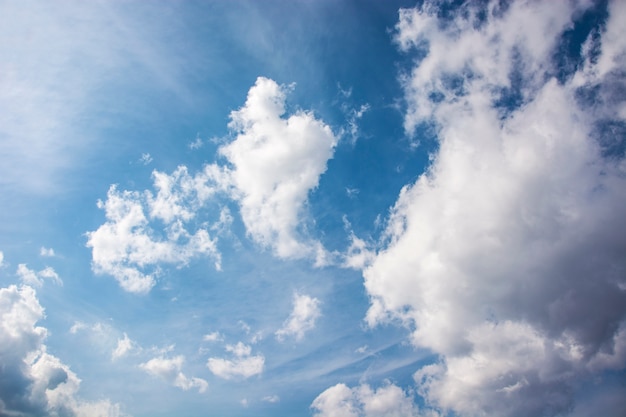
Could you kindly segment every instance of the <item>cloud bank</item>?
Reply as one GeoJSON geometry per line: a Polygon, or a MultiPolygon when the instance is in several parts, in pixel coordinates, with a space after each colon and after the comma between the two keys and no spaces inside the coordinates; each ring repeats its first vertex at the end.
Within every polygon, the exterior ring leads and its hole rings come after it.
{"type": "MultiPolygon", "coordinates": [[[[518,416],[563,414],[572,410],[581,384],[593,378],[602,385],[602,371],[623,371],[626,366],[626,218],[626,164],[619,134],[602,126],[625,123],[624,64],[626,48],[618,26],[625,13],[623,2],[610,3],[608,23],[591,28],[586,39],[577,49],[568,44],[567,31],[583,19],[587,2],[514,2],[504,7],[494,2],[483,7],[469,3],[456,10],[430,1],[421,7],[401,11],[395,40],[403,51],[416,54],[415,67],[403,78],[407,107],[405,127],[410,135],[429,125],[434,126],[439,148],[428,171],[402,190],[388,220],[383,247],[364,271],[365,285],[372,301],[366,320],[372,326],[395,319],[411,330],[411,343],[439,354],[439,361],[416,371],[415,380],[420,393],[434,409],[463,416],[486,415],[518,416]],[[555,65],[559,59],[572,65],[555,65]]],[[[610,414],[617,416],[625,410],[623,403],[610,414]]]]}

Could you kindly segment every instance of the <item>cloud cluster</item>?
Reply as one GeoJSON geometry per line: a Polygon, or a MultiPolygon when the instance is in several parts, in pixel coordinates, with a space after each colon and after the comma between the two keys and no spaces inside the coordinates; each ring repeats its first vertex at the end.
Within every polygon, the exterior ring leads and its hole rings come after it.
{"type": "Polygon", "coordinates": [[[242,216],[247,232],[253,240],[265,247],[271,248],[277,256],[284,258],[317,258],[318,265],[325,263],[325,252],[320,242],[309,239],[302,229],[302,215],[305,208],[309,192],[318,186],[320,176],[326,171],[327,161],[332,157],[337,140],[330,127],[314,117],[311,112],[299,111],[284,119],[287,88],[267,78],[259,77],[249,92],[245,105],[240,109],[231,113],[230,129],[237,135],[234,140],[218,150],[232,166],[230,173],[234,187],[232,195],[239,202],[242,216]]]}
{"type": "Polygon", "coordinates": [[[119,191],[114,184],[109,190],[106,201],[98,201],[98,207],[104,209],[107,221],[96,230],[87,233],[87,246],[91,247],[94,272],[112,275],[127,292],[146,293],[156,284],[155,278],[161,263],[184,265],[194,256],[203,255],[212,257],[219,271],[221,257],[216,245],[216,238],[210,238],[209,230],[220,232],[232,219],[230,213],[223,208],[219,219],[210,227],[198,226],[193,232],[188,229],[193,222],[200,223],[196,213],[220,194],[237,202],[248,234],[254,241],[282,258],[298,259],[313,258],[318,266],[329,263],[329,255],[320,242],[311,238],[306,231],[306,205],[309,192],[318,186],[320,176],[325,172],[327,161],[332,157],[337,140],[331,129],[310,112],[300,111],[284,119],[286,94],[289,88],[261,76],[249,91],[245,106],[231,113],[229,127],[234,137],[232,141],[220,147],[219,152],[228,162],[227,167],[208,163],[200,173],[191,176],[183,165],[170,174],[153,171],[155,192],[119,191]]]}
{"type": "Polygon", "coordinates": [[[172,358],[166,358],[162,356],[153,358],[146,362],[139,365],[139,367],[151,375],[161,378],[174,385],[184,390],[188,390],[196,387],[200,393],[205,392],[208,387],[208,383],[204,379],[195,377],[189,378],[181,371],[185,356],[179,355],[172,358]]]}
{"type": "Polygon", "coordinates": [[[203,223],[199,226],[194,226],[193,221],[198,209],[219,190],[220,184],[224,184],[222,171],[214,165],[207,165],[204,170],[192,176],[185,167],[180,167],[170,175],[156,171],[152,172],[156,194],[148,190],[142,193],[130,191],[119,191],[116,186],[111,186],[108,192],[106,201],[99,201],[98,206],[105,211],[107,221],[95,231],[87,233],[87,246],[92,248],[93,269],[97,273],[111,274],[127,292],[145,293],[154,286],[159,264],[164,263],[184,265],[192,258],[199,255],[209,256],[214,260],[216,269],[220,269],[221,257],[216,245],[216,238],[212,238],[209,233],[210,227],[219,228],[220,219],[209,227],[203,223]]]}
{"type": "Polygon", "coordinates": [[[46,327],[37,326],[37,322],[43,318],[44,312],[32,287],[12,285],[6,288],[0,288],[0,416],[45,416],[114,417],[122,415],[119,406],[107,400],[88,402],[77,397],[80,380],[73,371],[58,358],[48,353],[44,342],[47,335],[46,327]]]}
{"type": "Polygon", "coordinates": [[[416,65],[403,81],[408,107],[404,127],[413,134],[425,123],[435,126],[439,148],[428,171],[402,190],[388,220],[384,245],[364,272],[365,284],[372,301],[366,318],[370,325],[396,319],[411,329],[411,342],[439,354],[440,361],[417,371],[415,378],[420,393],[433,408],[462,415],[556,415],[571,411],[579,384],[593,376],[602,385],[602,371],[622,371],[626,366],[626,219],[626,164],[619,149],[605,147],[606,143],[623,143],[618,130],[602,129],[608,123],[625,124],[624,65],[626,50],[620,21],[626,10],[622,2],[609,3],[609,22],[591,29],[575,55],[565,35],[584,15],[586,2],[519,2],[506,5],[468,3],[453,11],[429,2],[421,7],[401,11],[396,41],[404,51],[416,51],[416,65]],[[576,62],[569,68],[558,59],[576,62]]]}
{"type": "Polygon", "coordinates": [[[215,357],[210,357],[207,362],[207,366],[212,373],[217,376],[224,379],[230,379],[238,377],[247,378],[262,373],[265,363],[265,359],[263,355],[252,355],[252,347],[239,341],[236,345],[226,345],[226,351],[232,353],[232,359],[219,358],[215,357]]]}
{"type": "Polygon", "coordinates": [[[377,389],[372,389],[369,385],[365,384],[350,389],[346,384],[338,384],[329,388],[322,393],[313,401],[311,408],[315,411],[314,417],[416,417],[420,415],[411,394],[405,392],[398,386],[389,383],[377,389]]]}
{"type": "Polygon", "coordinates": [[[315,323],[321,314],[319,306],[320,303],[318,299],[307,295],[294,294],[293,305],[293,309],[289,317],[280,329],[275,332],[276,336],[279,341],[283,341],[288,337],[293,336],[298,341],[303,339],[305,333],[315,327],[315,323]]]}
{"type": "Polygon", "coordinates": [[[40,271],[36,272],[30,269],[24,264],[19,264],[16,273],[17,275],[24,284],[36,287],[40,287],[43,285],[44,279],[48,279],[52,281],[56,284],[62,286],[63,282],[58,275],[55,270],[51,267],[47,267],[40,271]]]}

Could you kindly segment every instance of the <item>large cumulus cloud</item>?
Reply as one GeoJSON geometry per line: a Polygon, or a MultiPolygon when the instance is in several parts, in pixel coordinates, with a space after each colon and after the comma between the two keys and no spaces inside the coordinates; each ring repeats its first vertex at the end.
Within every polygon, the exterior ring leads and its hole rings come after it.
{"type": "MultiPolygon", "coordinates": [[[[363,274],[372,305],[366,317],[370,325],[397,319],[411,330],[411,343],[439,354],[439,362],[416,371],[415,378],[420,393],[434,409],[466,416],[483,415],[517,416],[554,415],[572,411],[582,383],[593,378],[602,385],[604,371],[623,371],[626,366],[626,193],[626,165],[622,148],[625,118],[624,59],[626,52],[619,23],[625,9],[622,2],[609,3],[608,21],[588,29],[587,41],[573,45],[569,33],[593,6],[582,2],[518,2],[505,6],[496,2],[457,9],[432,3],[401,12],[396,37],[401,50],[417,51],[415,66],[403,79],[407,105],[405,128],[412,135],[426,125],[434,126],[439,147],[428,171],[402,190],[389,218],[383,247],[363,274]]],[[[623,401],[609,411],[616,416],[625,411],[623,401]]]]}

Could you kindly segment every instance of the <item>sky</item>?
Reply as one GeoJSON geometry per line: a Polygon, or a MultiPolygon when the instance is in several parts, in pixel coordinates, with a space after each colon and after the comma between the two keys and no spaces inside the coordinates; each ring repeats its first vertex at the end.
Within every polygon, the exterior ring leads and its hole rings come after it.
{"type": "Polygon", "coordinates": [[[626,410],[626,35],[626,2],[618,1],[292,1],[0,1],[0,416],[39,417],[217,416],[332,417],[625,416],[626,410]]]}

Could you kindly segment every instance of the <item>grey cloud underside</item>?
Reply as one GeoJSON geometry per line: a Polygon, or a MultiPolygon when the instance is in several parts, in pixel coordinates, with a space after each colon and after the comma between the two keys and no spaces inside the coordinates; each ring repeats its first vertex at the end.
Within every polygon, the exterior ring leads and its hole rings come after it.
{"type": "MultiPolygon", "coordinates": [[[[401,11],[396,41],[406,52],[419,48],[421,57],[404,81],[408,109],[404,127],[415,133],[425,123],[435,124],[439,149],[428,172],[402,190],[387,224],[386,246],[364,272],[365,284],[373,302],[366,318],[371,325],[399,318],[411,331],[411,342],[440,354],[440,362],[421,369],[415,374],[418,391],[434,409],[464,416],[483,415],[523,416],[564,414],[575,408],[580,384],[607,371],[622,371],[626,364],[626,224],[626,164],[621,151],[607,152],[603,143],[623,143],[623,131],[600,128],[608,124],[623,125],[625,116],[624,41],[614,33],[625,9],[622,2],[611,3],[607,25],[592,29],[581,47],[579,68],[555,79],[554,55],[565,33],[584,12],[585,4],[540,2],[515,2],[503,10],[491,3],[483,11],[466,4],[444,23],[437,17],[441,9],[431,3],[420,8],[401,11]],[[502,99],[502,92],[517,89],[518,104],[502,99]],[[595,90],[601,100],[580,100],[582,92],[595,90]]],[[[624,408],[611,411],[617,416],[624,408]]]]}
{"type": "Polygon", "coordinates": [[[118,417],[122,415],[119,405],[103,400],[92,402],[81,399],[77,394],[81,380],[58,358],[48,353],[45,341],[47,329],[36,324],[43,318],[43,309],[39,303],[34,289],[28,286],[17,287],[13,285],[6,288],[0,288],[0,417],[43,417],[47,416],[70,417],[118,417]]]}

